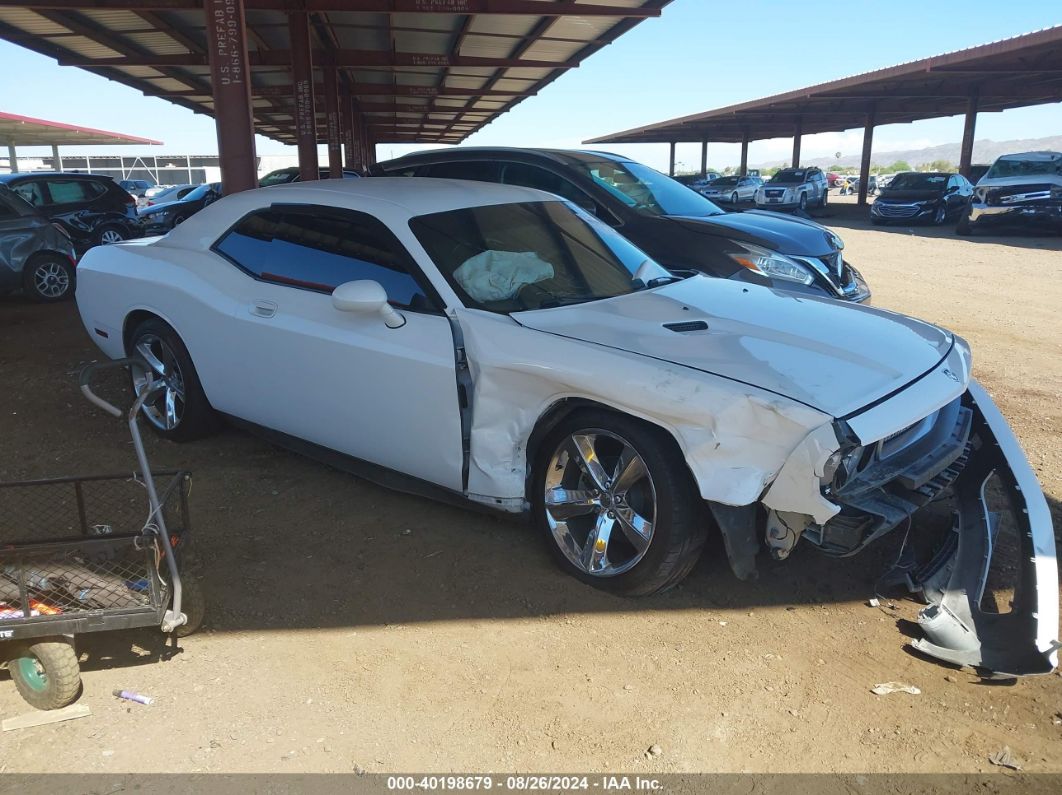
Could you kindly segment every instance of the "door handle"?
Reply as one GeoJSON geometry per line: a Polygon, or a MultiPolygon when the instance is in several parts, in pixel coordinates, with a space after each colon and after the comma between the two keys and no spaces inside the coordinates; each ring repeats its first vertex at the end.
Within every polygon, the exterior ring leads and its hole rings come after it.
{"type": "Polygon", "coordinates": [[[266,300],[255,300],[250,307],[250,313],[258,317],[269,318],[273,317],[276,313],[278,306],[275,302],[266,300]]]}

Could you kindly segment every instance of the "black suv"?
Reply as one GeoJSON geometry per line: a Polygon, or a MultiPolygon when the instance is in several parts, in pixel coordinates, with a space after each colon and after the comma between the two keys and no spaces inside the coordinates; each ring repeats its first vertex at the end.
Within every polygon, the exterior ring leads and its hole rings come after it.
{"type": "Polygon", "coordinates": [[[31,172],[0,175],[0,182],[6,185],[36,208],[51,221],[61,226],[70,237],[80,253],[95,245],[110,243],[142,236],[142,227],[136,213],[136,199],[108,177],[99,175],[49,172],[31,172]]]}
{"type": "Polygon", "coordinates": [[[727,213],[697,192],[647,166],[614,154],[604,152],[506,148],[454,148],[412,154],[374,166],[371,173],[378,176],[406,176],[450,178],[519,185],[555,193],[609,224],[662,265],[674,271],[695,270],[712,276],[742,280],[796,292],[859,302],[868,300],[870,291],[860,274],[843,259],[841,239],[818,223],[782,214],[758,211],[727,213]]]}

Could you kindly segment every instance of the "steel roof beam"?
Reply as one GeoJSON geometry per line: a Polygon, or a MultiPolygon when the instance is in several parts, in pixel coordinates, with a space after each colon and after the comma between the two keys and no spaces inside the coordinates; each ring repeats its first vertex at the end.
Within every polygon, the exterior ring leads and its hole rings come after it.
{"type": "MultiPolygon", "coordinates": [[[[660,8],[636,8],[602,5],[588,5],[568,0],[546,4],[537,0],[450,0],[444,3],[422,0],[245,0],[246,10],[262,10],[320,12],[337,11],[379,13],[495,14],[558,17],[564,16],[611,17],[646,19],[660,16],[660,8]]],[[[203,6],[202,0],[41,0],[32,4],[35,9],[72,10],[200,10],[203,6]]],[[[0,0],[0,7],[26,7],[24,0],[0,0]]]]}
{"type": "MultiPolygon", "coordinates": [[[[561,69],[575,68],[578,64],[570,61],[558,62],[509,58],[491,58],[443,54],[353,50],[338,50],[329,54],[337,67],[407,66],[416,67],[463,67],[561,69]]],[[[134,56],[111,58],[91,58],[80,56],[68,56],[59,59],[60,66],[92,66],[160,67],[167,66],[207,66],[207,59],[201,48],[199,53],[134,56]]],[[[250,65],[255,66],[291,66],[291,50],[274,49],[266,52],[258,51],[250,53],[250,65]]],[[[324,52],[315,50],[313,56],[316,64],[325,56],[324,52]]]]}

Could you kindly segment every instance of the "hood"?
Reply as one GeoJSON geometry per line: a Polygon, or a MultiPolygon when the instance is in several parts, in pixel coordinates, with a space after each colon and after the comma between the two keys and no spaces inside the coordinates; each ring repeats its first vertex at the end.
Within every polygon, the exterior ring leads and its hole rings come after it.
{"type": "Polygon", "coordinates": [[[895,392],[935,367],[946,356],[954,341],[944,329],[906,316],[828,299],[811,298],[728,280],[697,276],[656,289],[589,303],[512,314],[515,321],[528,328],[646,356],[745,383],[789,398],[838,418],[846,416],[895,392]],[[663,324],[699,322],[708,328],[676,332],[663,324]]]}
{"type": "Polygon", "coordinates": [[[943,195],[943,191],[930,189],[926,190],[891,190],[887,188],[879,195],[877,200],[910,202],[919,201],[926,201],[938,199],[943,195]]]}
{"type": "Polygon", "coordinates": [[[983,177],[977,182],[977,188],[1016,187],[1027,185],[1042,185],[1049,184],[1062,186],[1062,174],[1030,174],[1008,177],[991,178],[983,177]]]}
{"type": "Polygon", "coordinates": [[[833,233],[815,222],[777,213],[755,210],[745,212],[729,213],[704,217],[670,217],[671,220],[691,230],[757,244],[785,254],[820,257],[830,254],[843,247],[841,240],[833,233]]]}

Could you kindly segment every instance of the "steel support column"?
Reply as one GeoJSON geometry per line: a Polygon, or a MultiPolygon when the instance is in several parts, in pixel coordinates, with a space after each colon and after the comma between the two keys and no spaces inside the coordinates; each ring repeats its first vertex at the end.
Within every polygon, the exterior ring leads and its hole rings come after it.
{"type": "Polygon", "coordinates": [[[960,152],[959,172],[964,176],[968,177],[972,161],[972,156],[979,101],[978,95],[974,94],[969,97],[965,120],[964,129],[960,152]]]}
{"type": "Polygon", "coordinates": [[[356,132],[353,99],[348,88],[344,87],[341,91],[340,98],[340,110],[342,131],[343,135],[344,162],[346,169],[357,170],[355,139],[356,132]]]}
{"type": "Polygon", "coordinates": [[[741,143],[741,148],[739,174],[744,177],[747,174],[748,158],[749,134],[745,129],[741,143]]]}
{"type": "Polygon", "coordinates": [[[342,152],[342,123],[339,110],[338,75],[336,68],[332,65],[326,65],[324,69],[324,80],[328,162],[329,166],[329,177],[335,179],[342,179],[343,175],[342,152]]]}
{"type": "Polygon", "coordinates": [[[864,131],[862,151],[860,166],[860,180],[858,190],[858,202],[859,206],[865,206],[867,202],[872,148],[872,143],[876,113],[873,107],[867,113],[864,131]]]}
{"type": "Polygon", "coordinates": [[[702,178],[706,178],[707,172],[707,159],[708,141],[706,140],[701,142],[701,164],[700,173],[702,178]]]}
{"type": "Polygon", "coordinates": [[[672,141],[669,146],[669,169],[668,174],[673,177],[675,174],[676,152],[676,142],[672,141]]]}
{"type": "Polygon", "coordinates": [[[57,171],[61,173],[63,171],[63,167],[58,145],[54,144],[52,146],[53,170],[57,171]]]}
{"type": "Polygon", "coordinates": [[[791,166],[794,168],[799,167],[800,161],[802,134],[802,121],[799,117],[795,123],[791,166]]]}
{"type": "Polygon", "coordinates": [[[10,173],[16,173],[18,169],[18,164],[15,144],[9,144],[8,149],[9,167],[10,173]]]}
{"type": "Polygon", "coordinates": [[[204,7],[208,53],[223,192],[229,194],[257,187],[257,170],[244,13],[244,0],[205,0],[204,7]]]}
{"type": "Polygon", "coordinates": [[[291,47],[293,88],[295,101],[295,123],[300,175],[302,181],[319,180],[319,164],[317,148],[317,132],[312,55],[307,12],[293,12],[288,15],[288,23],[291,47]]]}

